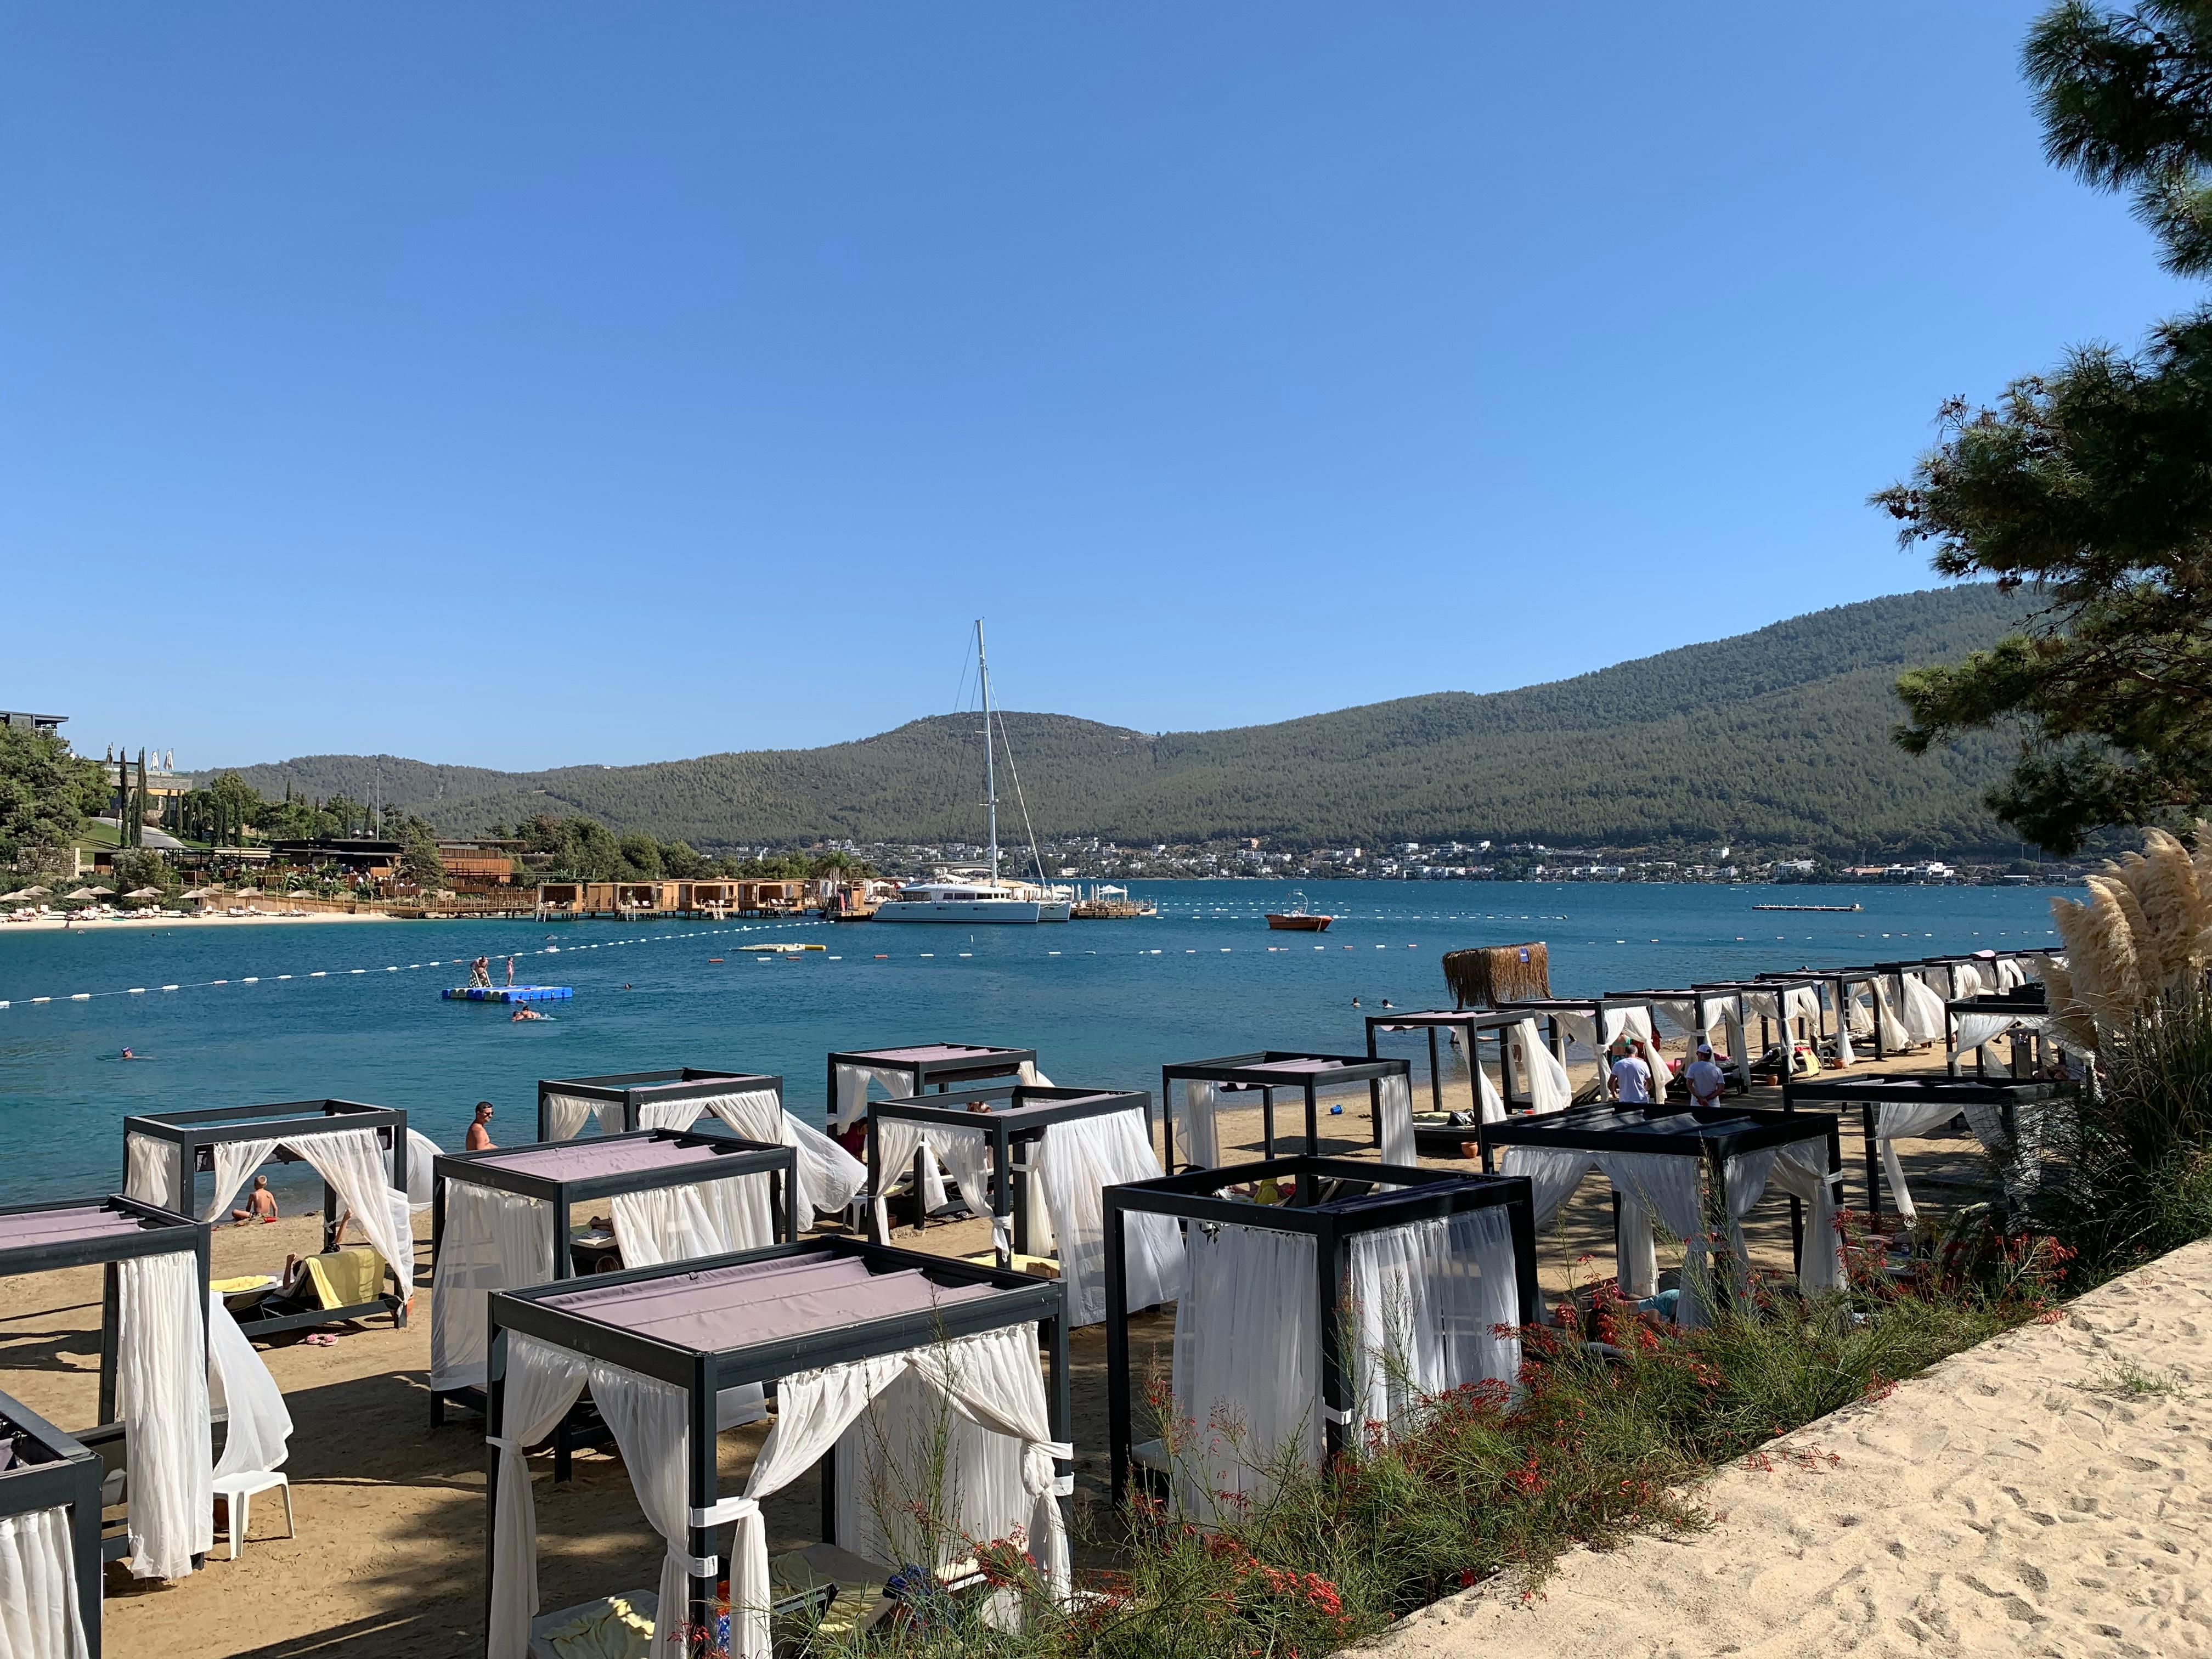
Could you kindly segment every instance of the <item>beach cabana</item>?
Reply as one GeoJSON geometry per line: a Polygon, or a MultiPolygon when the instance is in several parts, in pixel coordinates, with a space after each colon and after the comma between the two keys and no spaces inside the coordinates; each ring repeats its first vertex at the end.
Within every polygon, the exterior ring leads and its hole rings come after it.
{"type": "Polygon", "coordinates": [[[1048,1083],[1037,1071],[1035,1049],[938,1042],[860,1051],[830,1053],[827,1058],[827,1091],[833,1133],[848,1133],[864,1119],[870,1085],[884,1088],[889,1097],[904,1099],[955,1086],[1011,1077],[1032,1086],[1048,1083]]]}
{"type": "Polygon", "coordinates": [[[538,1139],[542,1142],[571,1139],[596,1122],[599,1133],[611,1135],[659,1128],[688,1129],[709,1111],[721,1116],[716,1103],[727,1097],[761,1093],[771,1096],[780,1109],[782,1080],[780,1076],[686,1066],[567,1079],[540,1079],[538,1085],[538,1139]]]}
{"type": "Polygon", "coordinates": [[[1750,1059],[1747,1054],[1743,993],[1731,988],[1708,986],[1608,994],[1618,999],[1646,1000],[1656,1017],[1655,1022],[1662,1020],[1685,1038],[1687,1047],[1685,1064],[1694,1060],[1698,1043],[1711,1045],[1726,1079],[1725,1086],[1743,1092],[1751,1086],[1750,1059]]]}
{"type": "Polygon", "coordinates": [[[1386,1164],[1412,1165],[1416,1158],[1412,1121],[1410,1063],[1403,1059],[1322,1054],[1302,1051],[1268,1050],[1164,1066],[1163,1097],[1169,1113],[1170,1160],[1175,1167],[1212,1167],[1220,1164],[1217,1115],[1238,1103],[1238,1096],[1259,1095],[1264,1157],[1275,1157],[1275,1097],[1279,1091],[1291,1091],[1304,1105],[1306,1149],[1310,1154],[1318,1150],[1321,1103],[1337,1094],[1365,1095],[1370,1109],[1371,1139],[1386,1164]]]}
{"type": "Polygon", "coordinates": [[[1170,1479],[1186,1511],[1208,1516],[1217,1494],[1258,1494],[1288,1448],[1314,1466],[1370,1432],[1402,1429],[1422,1399],[1486,1380],[1507,1389],[1518,1381],[1519,1340],[1509,1332],[1535,1316],[1534,1240],[1527,1181],[1304,1156],[1195,1171],[1111,1188],[1105,1193],[1109,1433],[1113,1497],[1122,1498],[1131,1461],[1170,1479]],[[1127,1242],[1140,1225],[1164,1221],[1182,1226],[1188,1285],[1177,1305],[1172,1366],[1173,1423],[1165,1439],[1133,1447],[1133,1371],[1122,1284],[1127,1242]]]}
{"type": "Polygon", "coordinates": [[[102,1554],[101,1492],[105,1473],[100,1455],[3,1393],[0,1395],[0,1595],[4,1597],[0,1649],[14,1659],[100,1659],[101,1637],[102,1554]]]}
{"type": "Polygon", "coordinates": [[[325,1252],[336,1252],[340,1205],[363,1230],[384,1270],[333,1288],[321,1306],[288,1313],[270,1304],[248,1310],[239,1323],[252,1336],[389,1312],[396,1328],[404,1327],[413,1288],[413,1244],[409,1192],[410,1142],[404,1110],[327,1099],[135,1115],[125,1118],[125,1192],[132,1197],[210,1222],[224,1217],[253,1173],[269,1163],[305,1162],[324,1180],[325,1252]],[[198,1182],[204,1172],[213,1179],[204,1203],[198,1182]],[[392,1289],[381,1288],[386,1273],[392,1289]]]}
{"type": "Polygon", "coordinates": [[[756,1248],[797,1237],[794,1152],[785,1146],[654,1129],[577,1141],[442,1156],[434,1164],[430,1410],[432,1425],[441,1424],[447,1400],[476,1401],[484,1385],[486,1295],[554,1282],[575,1276],[579,1249],[605,1252],[631,1268],[756,1248]],[[577,1243],[573,1208],[607,1200],[611,1236],[594,1246],[577,1243]]]}
{"type": "Polygon", "coordinates": [[[1066,1595],[1069,1565],[1060,1499],[1071,1488],[1066,1352],[1061,1286],[1024,1275],[836,1237],[494,1295],[489,1300],[489,1659],[524,1659],[537,1607],[535,1512],[526,1450],[551,1432],[586,1389],[611,1428],[645,1516],[666,1543],[655,1601],[654,1659],[689,1654],[683,1631],[714,1623],[716,1583],[727,1554],[732,1655],[762,1659],[772,1651],[770,1565],[760,1501],[821,1466],[824,1539],[889,1571],[933,1547],[945,1567],[964,1546],[953,1539],[889,1537],[871,1491],[894,1490],[943,1500],[957,1533],[978,1540],[1004,1538],[1019,1525],[1053,1591],[1066,1595]],[[740,1496],[722,1495],[717,1469],[718,1400],[734,1389],[775,1383],[775,1418],[740,1496]],[[933,1468],[942,1468],[954,1490],[925,1493],[933,1468]]]}
{"type": "Polygon", "coordinates": [[[1412,1032],[1426,1037],[1430,1109],[1413,1115],[1416,1148],[1424,1156],[1458,1157],[1468,1127],[1475,1121],[1495,1121],[1515,1110],[1564,1110],[1571,1094],[1565,1071],[1540,1037],[1535,1017],[1516,1012],[1469,1009],[1395,1012],[1364,1017],[1368,1056],[1380,1059],[1382,1037],[1412,1032]],[[1464,1123],[1455,1123],[1443,1090],[1448,1054],[1456,1054],[1469,1073],[1470,1101],[1464,1123]],[[1485,1043],[1493,1046],[1498,1075],[1494,1083],[1480,1056],[1485,1043]]]}
{"type": "MultiPolygon", "coordinates": [[[[0,1208],[0,1279],[91,1265],[104,1269],[96,1426],[76,1432],[75,1439],[114,1463],[102,1498],[128,1506],[125,1526],[102,1549],[103,1559],[127,1559],[131,1574],[141,1578],[179,1578],[194,1571],[212,1541],[212,1438],[209,1383],[210,1304],[208,1293],[209,1229],[178,1213],[124,1196],[0,1208]]],[[[90,1589],[96,1607],[98,1574],[90,1589]]]]}
{"type": "Polygon", "coordinates": [[[1484,1166],[1530,1179],[1534,1226],[1540,1234],[1590,1173],[1604,1175],[1613,1191],[1617,1279],[1623,1296],[1639,1300],[1657,1294],[1655,1222],[1684,1243],[1686,1255],[1674,1318],[1680,1325],[1705,1325],[1731,1288],[1711,1281],[1708,1239],[1723,1232],[1738,1267],[1747,1260],[1741,1222],[1771,1186],[1788,1195],[1791,1207],[1794,1259],[1800,1285],[1809,1295],[1838,1288],[1844,1283],[1841,1241],[1836,1230],[1841,1164],[1834,1119],[1735,1107],[1642,1109],[1593,1104],[1545,1118],[1519,1118],[1481,1127],[1484,1166]]]}
{"type": "Polygon", "coordinates": [[[1501,1002],[1500,1010],[1543,1020],[1547,1025],[1550,1050],[1564,1073],[1571,1044],[1580,1045],[1592,1054],[1598,1065],[1597,1096],[1604,1095],[1608,1066],[1605,1054],[1616,1038],[1626,1036],[1650,1069],[1655,1098],[1664,1099],[1671,1080],[1653,1019],[1652,1003],[1648,996],[1638,995],[1587,998],[1542,998],[1501,1002]]]}
{"type": "Polygon", "coordinates": [[[796,1217],[801,1231],[811,1225],[817,1214],[842,1212],[851,1203],[866,1176],[860,1162],[823,1133],[794,1117],[784,1109],[782,1077],[702,1068],[672,1068],[594,1077],[541,1080],[538,1085],[538,1139],[542,1143],[572,1139],[594,1121],[604,1136],[653,1129],[690,1130],[710,1115],[743,1139],[792,1146],[797,1156],[796,1217]]]}
{"type": "MultiPolygon", "coordinates": [[[[1106,1316],[1103,1190],[1118,1183],[1158,1177],[1163,1172],[1152,1145],[1150,1097],[1140,1091],[1101,1091],[1073,1087],[996,1084],[904,1099],[869,1103],[868,1176],[874,1242],[888,1242],[889,1219],[884,1195],[890,1174],[912,1164],[924,1217],[944,1200],[931,1203],[932,1170],[939,1164],[950,1170],[973,1210],[990,1216],[997,1264],[1012,1268],[1018,1255],[1055,1250],[1068,1291],[1068,1317],[1075,1327],[1095,1323],[1106,1316]]],[[[1143,1236],[1128,1284],[1140,1307],[1173,1300],[1181,1284],[1171,1228],[1143,1236]]]]}
{"type": "Polygon", "coordinates": [[[2041,1071],[2048,1062],[2047,1054],[2055,1046],[2046,991],[2039,981],[2028,981],[2005,991],[1968,995],[1946,1003],[1953,1035],[1948,1073],[1954,1076],[1960,1074],[1961,1056],[1972,1054],[1975,1076],[1988,1077],[1987,1045],[2001,1037],[2008,1039],[2011,1073],[2016,1078],[2041,1071]]]}
{"type": "Polygon", "coordinates": [[[1864,1143],[1868,1206],[1871,1222],[1880,1223],[1881,1181],[1886,1178],[1901,1218],[1911,1221],[1917,1212],[1893,1143],[1922,1136],[1963,1115],[1972,1134],[1999,1167],[2008,1197],[2016,1199],[2032,1188],[2039,1176],[2043,1122],[2051,1103],[2074,1092],[2072,1084],[2034,1079],[1966,1079],[1934,1073],[1793,1079],[1783,1090],[1785,1112],[1820,1109],[1860,1117],[1864,1143]]]}

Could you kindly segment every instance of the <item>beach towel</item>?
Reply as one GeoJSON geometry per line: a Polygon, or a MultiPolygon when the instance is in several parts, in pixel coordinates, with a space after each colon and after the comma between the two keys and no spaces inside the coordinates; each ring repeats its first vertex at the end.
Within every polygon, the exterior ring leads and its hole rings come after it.
{"type": "Polygon", "coordinates": [[[370,1247],[356,1246],[307,1258],[304,1264],[309,1274],[317,1305],[324,1310],[362,1304],[379,1298],[386,1267],[382,1256],[370,1247]]]}

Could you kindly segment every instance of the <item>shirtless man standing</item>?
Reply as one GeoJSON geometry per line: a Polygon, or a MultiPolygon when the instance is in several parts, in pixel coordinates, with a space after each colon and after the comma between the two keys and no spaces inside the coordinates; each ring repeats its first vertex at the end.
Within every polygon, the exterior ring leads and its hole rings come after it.
{"type": "Polygon", "coordinates": [[[476,1105],[474,1120],[467,1129],[465,1139],[465,1151],[476,1152],[496,1149],[489,1133],[489,1124],[495,1114],[492,1103],[488,1101],[481,1101],[476,1105]]]}

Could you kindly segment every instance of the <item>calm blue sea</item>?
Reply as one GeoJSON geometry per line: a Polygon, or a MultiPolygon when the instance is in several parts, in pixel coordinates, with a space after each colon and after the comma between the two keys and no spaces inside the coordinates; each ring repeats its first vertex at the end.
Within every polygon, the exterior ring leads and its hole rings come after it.
{"type": "Polygon", "coordinates": [[[1261,918],[1290,893],[1285,884],[1224,881],[1137,884],[1162,909],[1157,920],[995,928],[856,923],[795,926],[448,921],[38,933],[0,929],[0,1203],[113,1189],[121,1179],[121,1118],[130,1113],[335,1096],[403,1108],[433,1139],[456,1146],[474,1101],[495,1101],[503,1141],[530,1137],[538,1079],[687,1065],[783,1073],[791,1107],[820,1121],[825,1053],[937,1039],[1034,1047],[1055,1082],[1155,1089],[1162,1063],[1263,1047],[1361,1050],[1364,1030],[1352,1002],[1449,1006],[1438,960],[1447,949],[1538,939],[1548,942],[1554,990],[1565,995],[1682,984],[1777,969],[2049,943],[2049,889],[1368,883],[1308,884],[1308,907],[1340,918],[1327,935],[1271,934],[1261,918]],[[441,1002],[440,988],[465,981],[466,958],[528,951],[516,978],[575,988],[551,1022],[515,1025],[502,1008],[441,1002]],[[759,963],[735,947],[772,939],[823,943],[828,951],[759,963]],[[1755,913],[1759,902],[1864,904],[1856,915],[1755,913]]]}

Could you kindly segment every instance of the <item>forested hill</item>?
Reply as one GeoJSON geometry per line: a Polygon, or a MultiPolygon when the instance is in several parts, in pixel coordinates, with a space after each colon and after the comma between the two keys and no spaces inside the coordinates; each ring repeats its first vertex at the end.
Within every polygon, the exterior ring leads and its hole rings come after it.
{"type": "MultiPolygon", "coordinates": [[[[1981,807],[1981,794],[2002,770],[1996,739],[1915,760],[1889,742],[1899,711],[1889,688],[1900,668],[1950,659],[1999,637],[2027,608],[2022,599],[1984,585],[1897,596],[1815,612],[1750,633],[1508,693],[1425,695],[1261,726],[1152,736],[1059,714],[1007,714],[1006,727],[1040,836],[1092,833],[1122,842],[1177,843],[1247,836],[1297,846],[1483,839],[1577,847],[1680,846],[1711,841],[1838,855],[2010,850],[2014,842],[1981,807]]],[[[588,814],[619,831],[642,830],[708,849],[841,840],[907,842],[980,838],[980,738],[973,714],[923,719],[873,738],[811,750],[750,751],[621,768],[573,767],[524,774],[384,759],[382,793],[450,833],[479,832],[543,811],[588,814]]],[[[238,769],[264,794],[368,795],[371,763],[365,757],[319,756],[238,769]]]]}

